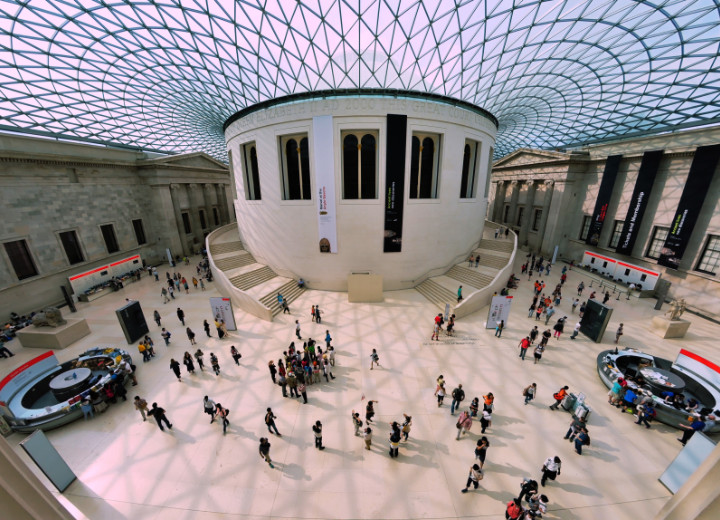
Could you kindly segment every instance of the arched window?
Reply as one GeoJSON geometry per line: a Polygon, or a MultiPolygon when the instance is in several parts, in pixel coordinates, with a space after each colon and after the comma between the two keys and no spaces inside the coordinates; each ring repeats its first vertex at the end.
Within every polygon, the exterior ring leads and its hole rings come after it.
{"type": "Polygon", "coordinates": [[[413,133],[411,145],[410,199],[437,198],[437,189],[439,177],[438,171],[440,135],[413,133]]]}
{"type": "Polygon", "coordinates": [[[476,195],[476,178],[477,164],[480,152],[480,143],[473,140],[466,139],[464,148],[462,173],[461,178],[461,183],[460,198],[474,198],[476,195]]]}
{"type": "Polygon", "coordinates": [[[297,135],[280,137],[281,149],[283,153],[282,162],[282,176],[283,200],[311,200],[311,193],[309,151],[308,139],[306,135],[297,135]]]}
{"type": "Polygon", "coordinates": [[[343,199],[377,199],[377,139],[376,134],[365,131],[351,131],[342,133],[343,181],[343,199]]]}
{"type": "Polygon", "coordinates": [[[260,183],[256,144],[253,142],[243,145],[243,158],[244,156],[243,172],[245,191],[245,196],[246,200],[261,200],[260,183]]]}

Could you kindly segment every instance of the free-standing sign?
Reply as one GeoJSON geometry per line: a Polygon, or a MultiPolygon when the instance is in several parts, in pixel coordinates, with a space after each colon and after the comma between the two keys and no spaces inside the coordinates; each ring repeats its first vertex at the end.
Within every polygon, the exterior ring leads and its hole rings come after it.
{"type": "Polygon", "coordinates": [[[337,253],[336,211],[335,200],[334,149],[333,138],[333,127],[332,116],[317,116],[313,118],[314,167],[316,179],[316,187],[318,191],[318,217],[319,249],[321,253],[337,253]]]}
{"type": "Polygon", "coordinates": [[[230,298],[218,297],[212,297],[209,299],[214,319],[218,319],[224,321],[227,329],[233,331],[237,330],[236,322],[235,321],[231,302],[230,298]]]}
{"type": "Polygon", "coordinates": [[[513,297],[511,296],[494,296],[491,302],[488,317],[486,324],[486,329],[490,329],[495,328],[499,322],[504,320],[505,327],[507,327],[509,318],[511,305],[513,297]]]}
{"type": "Polygon", "coordinates": [[[586,239],[586,244],[591,245],[597,245],[603,225],[621,161],[623,155],[614,155],[607,158],[603,175],[597,197],[596,203],[588,233],[586,239]]]}
{"type": "Polygon", "coordinates": [[[649,151],[644,153],[640,167],[632,196],[616,251],[621,254],[631,255],[642,219],[647,206],[648,199],[651,193],[663,151],[649,151]]]}
{"type": "Polygon", "coordinates": [[[37,429],[30,436],[20,442],[21,446],[28,455],[37,465],[46,476],[61,493],[76,479],[76,476],[45,435],[42,430],[37,429]]]}
{"type": "Polygon", "coordinates": [[[404,199],[404,189],[407,119],[406,115],[387,114],[386,165],[385,202],[384,252],[400,252],[402,248],[402,234],[404,199]]]}
{"type": "Polygon", "coordinates": [[[675,269],[677,269],[682,258],[698,218],[720,157],[720,145],[711,145],[697,148],[671,227],[659,257],[658,264],[675,269]]]}

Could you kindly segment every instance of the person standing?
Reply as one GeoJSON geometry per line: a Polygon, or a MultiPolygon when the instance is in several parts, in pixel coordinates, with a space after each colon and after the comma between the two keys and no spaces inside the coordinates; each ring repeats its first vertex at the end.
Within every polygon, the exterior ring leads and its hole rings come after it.
{"type": "Polygon", "coordinates": [[[195,334],[188,326],[186,329],[186,333],[191,344],[192,345],[196,344],[195,338],[195,334]]]}
{"type": "Polygon", "coordinates": [[[200,350],[202,349],[198,349],[195,353],[194,356],[197,361],[199,367],[200,367],[201,371],[204,371],[204,364],[203,359],[204,353],[200,350]]]}
{"type": "Polygon", "coordinates": [[[531,343],[530,338],[528,335],[527,337],[522,339],[519,344],[520,352],[519,357],[524,361],[527,351],[527,350],[531,343]]]}
{"type": "Polygon", "coordinates": [[[371,450],[372,440],[372,430],[370,427],[366,427],[366,428],[363,433],[363,438],[365,445],[365,449],[367,450],[371,450]]]}
{"type": "Polygon", "coordinates": [[[161,326],[161,317],[158,311],[156,310],[154,310],[154,314],[153,312],[155,323],[156,321],[157,326],[161,326]]]}
{"type": "Polygon", "coordinates": [[[377,403],[379,401],[375,400],[369,400],[366,406],[366,423],[370,424],[372,421],[373,423],[372,418],[375,414],[374,407],[373,403],[377,403]]]}
{"type": "Polygon", "coordinates": [[[504,320],[499,321],[501,322],[497,322],[495,334],[495,337],[501,338],[502,332],[505,326],[504,321],[504,320]]]}
{"type": "Polygon", "coordinates": [[[297,391],[297,379],[293,371],[291,369],[287,374],[287,384],[290,390],[290,397],[300,398],[300,396],[297,391]]]}
{"type": "Polygon", "coordinates": [[[579,299],[576,298],[572,303],[571,312],[574,313],[576,308],[579,304],[579,299]]]}
{"type": "Polygon", "coordinates": [[[603,300],[603,305],[606,305],[610,298],[610,294],[609,291],[606,291],[603,300]]]}
{"type": "Polygon", "coordinates": [[[356,436],[360,435],[360,429],[362,426],[362,422],[360,419],[360,414],[352,410],[352,414],[351,415],[353,423],[354,429],[354,433],[356,436]]]}
{"type": "Polygon", "coordinates": [[[226,325],[224,321],[224,320],[221,319],[220,322],[220,328],[223,334],[222,333],[222,337],[227,338],[229,337],[229,333],[228,333],[226,325]]]}
{"type": "Polygon", "coordinates": [[[177,316],[178,318],[181,322],[184,327],[185,325],[184,319],[185,315],[184,312],[179,306],[177,309],[177,316]]]}
{"type": "Polygon", "coordinates": [[[301,334],[301,330],[299,322],[299,320],[296,320],[295,323],[295,329],[296,337],[300,340],[302,340],[301,334]]]}
{"type": "Polygon", "coordinates": [[[680,423],[679,426],[685,430],[683,433],[682,438],[677,438],[678,442],[679,441],[685,446],[688,441],[692,438],[696,431],[702,431],[706,426],[705,419],[702,415],[698,417],[693,417],[692,422],[690,425],[680,423]]]}
{"type": "Polygon", "coordinates": [[[149,411],[148,408],[148,404],[146,400],[138,396],[134,396],[134,405],[135,409],[139,411],[144,421],[146,421],[146,415],[149,411]]]}
{"type": "Polygon", "coordinates": [[[568,394],[569,386],[564,386],[557,392],[553,396],[554,400],[555,398],[555,403],[549,406],[550,409],[556,410],[561,403],[568,394]]]}
{"type": "Polygon", "coordinates": [[[194,374],[195,369],[192,357],[190,353],[186,351],[184,354],[183,359],[183,363],[186,367],[188,373],[193,374],[194,374]]]}
{"type": "Polygon", "coordinates": [[[475,258],[475,268],[477,268],[479,264],[480,259],[480,255],[478,253],[475,258]]]}
{"type": "Polygon", "coordinates": [[[271,461],[269,453],[271,445],[267,438],[261,438],[259,446],[259,453],[262,458],[266,461],[271,469],[274,467],[271,461]]]}
{"type": "Polygon", "coordinates": [[[311,322],[315,322],[316,316],[316,312],[315,305],[312,305],[311,310],[311,322]]]}
{"type": "Polygon", "coordinates": [[[315,308],[315,313],[316,323],[321,324],[322,322],[322,314],[319,308],[319,305],[316,305],[315,308]]]}
{"type": "Polygon", "coordinates": [[[623,331],[624,324],[622,323],[621,322],[616,332],[616,334],[615,343],[618,344],[620,338],[624,333],[624,329],[623,331]]]}
{"type": "Polygon", "coordinates": [[[483,479],[484,475],[481,467],[477,464],[473,464],[470,469],[467,480],[465,488],[460,491],[463,493],[467,493],[471,484],[477,490],[479,485],[479,481],[483,479]]]}
{"type": "Polygon", "coordinates": [[[279,376],[278,383],[281,388],[283,397],[288,397],[287,392],[287,382],[286,377],[284,373],[280,373],[279,376]]]}
{"type": "Polygon", "coordinates": [[[535,395],[536,395],[537,387],[536,383],[533,383],[527,387],[523,390],[523,396],[525,397],[524,402],[526,406],[530,401],[534,399],[535,395]]]}
{"type": "Polygon", "coordinates": [[[408,414],[403,413],[405,420],[402,425],[402,433],[404,437],[405,443],[406,441],[407,443],[412,424],[412,417],[407,415],[408,414]]]}
{"type": "Polygon", "coordinates": [[[175,360],[171,357],[170,366],[170,367],[176,376],[177,379],[180,383],[181,381],[180,364],[175,360]]]}
{"type": "Polygon", "coordinates": [[[306,385],[304,379],[302,377],[298,379],[298,383],[297,390],[303,398],[303,404],[307,404],[308,400],[307,399],[307,392],[306,385]]]}
{"type": "Polygon", "coordinates": [[[471,268],[473,266],[474,262],[474,256],[472,253],[468,260],[468,268],[471,268]]]}
{"type": "Polygon", "coordinates": [[[475,450],[475,458],[478,462],[481,469],[483,468],[486,457],[487,450],[489,447],[489,441],[486,436],[482,436],[477,442],[475,450]]]}
{"type": "Polygon", "coordinates": [[[220,418],[222,422],[223,426],[223,435],[227,434],[226,433],[227,427],[229,425],[229,421],[227,418],[229,414],[229,409],[225,408],[219,403],[217,403],[216,408],[216,416],[220,418]]]}
{"type": "Polygon", "coordinates": [[[370,354],[371,360],[371,365],[370,370],[373,370],[373,366],[376,365],[380,367],[379,361],[379,357],[377,353],[376,349],[373,349],[371,355],[370,354]]]}
{"type": "Polygon", "coordinates": [[[231,356],[238,367],[239,365],[239,359],[243,356],[238,351],[234,345],[232,345],[230,349],[231,356]]]}
{"type": "Polygon", "coordinates": [[[270,360],[268,364],[268,366],[271,377],[273,384],[276,384],[276,379],[277,369],[273,361],[274,360],[270,360]]]}
{"type": "Polygon", "coordinates": [[[218,357],[213,354],[215,353],[210,353],[210,360],[212,368],[216,375],[217,376],[221,375],[220,374],[220,369],[218,357]]]}
{"type": "Polygon", "coordinates": [[[561,459],[557,456],[552,457],[548,457],[545,462],[542,469],[543,473],[541,481],[541,486],[545,486],[547,480],[549,479],[554,481],[557,478],[555,477],[560,475],[561,467],[561,459]]]}
{"type": "Polygon", "coordinates": [[[590,446],[590,438],[587,429],[583,427],[580,431],[576,437],[574,442],[575,446],[576,454],[581,455],[582,453],[582,446],[590,446]]]}
{"type": "Polygon", "coordinates": [[[431,341],[434,340],[439,341],[439,333],[441,329],[441,328],[438,322],[436,321],[433,326],[433,331],[431,337],[431,341]]]}
{"type": "Polygon", "coordinates": [[[175,290],[174,285],[170,284],[169,285],[167,291],[170,297],[174,300],[175,298],[174,294],[175,290]]]}
{"type": "Polygon", "coordinates": [[[162,328],[161,335],[166,345],[166,347],[169,347],[170,343],[170,341],[171,333],[164,328],[162,328]]]}
{"type": "Polygon", "coordinates": [[[585,287],[584,283],[582,280],[577,287],[577,296],[580,297],[585,287]]]}
{"type": "Polygon", "coordinates": [[[521,490],[519,495],[518,500],[521,503],[524,496],[528,498],[534,494],[539,490],[537,481],[532,479],[524,478],[521,484],[521,490]]]}
{"type": "Polygon", "coordinates": [[[459,384],[451,393],[452,398],[451,409],[451,415],[454,415],[455,408],[459,408],[460,404],[465,398],[465,393],[462,388],[462,384],[459,384]]]}
{"type": "Polygon", "coordinates": [[[319,420],[313,425],[312,429],[314,436],[315,443],[315,447],[320,450],[324,450],[326,448],[322,444],[322,424],[319,420]]]}
{"type": "Polygon", "coordinates": [[[326,329],[325,343],[326,341],[326,350],[329,350],[331,347],[331,343],[332,339],[328,329],[327,331],[326,329]]]}
{"type": "Polygon", "coordinates": [[[461,284],[458,288],[457,293],[457,300],[458,304],[463,298],[462,293],[462,286],[461,284]]]}
{"type": "Polygon", "coordinates": [[[210,333],[210,326],[209,322],[205,319],[203,323],[203,326],[206,333],[207,337],[212,337],[210,333]]]}
{"type": "Polygon", "coordinates": [[[270,407],[268,407],[266,413],[264,420],[269,432],[269,433],[273,433],[273,429],[277,436],[281,436],[277,428],[274,420],[277,418],[270,407]]]}
{"type": "Polygon", "coordinates": [[[401,437],[400,426],[396,421],[391,424],[391,432],[389,438],[389,455],[393,458],[397,458],[399,454],[399,444],[401,437]]]}
{"type": "Polygon", "coordinates": [[[204,412],[211,416],[210,424],[214,423],[216,408],[216,403],[211,399],[207,396],[204,396],[203,401],[204,412]]]}
{"type": "Polygon", "coordinates": [[[172,429],[172,424],[168,420],[165,413],[164,409],[160,407],[154,402],[151,410],[146,413],[152,416],[156,420],[157,424],[161,431],[165,431],[162,425],[163,421],[169,429],[172,429]]]}
{"type": "Polygon", "coordinates": [[[198,288],[198,280],[194,275],[192,278],[192,282],[195,289],[196,291],[198,288]]]}

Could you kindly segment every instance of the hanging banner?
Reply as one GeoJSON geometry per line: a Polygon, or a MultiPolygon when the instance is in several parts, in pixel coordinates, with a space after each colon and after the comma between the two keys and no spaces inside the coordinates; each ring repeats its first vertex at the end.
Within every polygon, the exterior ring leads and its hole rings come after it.
{"type": "Polygon", "coordinates": [[[400,252],[402,247],[402,234],[404,199],[404,189],[407,119],[406,115],[387,114],[387,121],[385,203],[384,252],[400,252]]]}
{"type": "Polygon", "coordinates": [[[315,116],[313,120],[313,146],[314,168],[316,179],[318,218],[319,249],[321,253],[337,253],[337,237],[335,191],[334,152],[333,135],[333,121],[332,116],[315,116]]]}
{"type": "Polygon", "coordinates": [[[682,258],[698,218],[720,157],[720,145],[711,145],[697,148],[681,197],[666,240],[659,257],[658,264],[674,269],[677,269],[682,258]]]}
{"type": "Polygon", "coordinates": [[[589,230],[586,239],[586,244],[595,246],[598,245],[600,235],[605,219],[607,213],[607,209],[610,201],[622,157],[622,155],[614,155],[607,158],[603,175],[598,192],[595,206],[589,230]]]}
{"type": "Polygon", "coordinates": [[[499,322],[504,321],[504,326],[507,328],[513,296],[494,296],[491,302],[487,321],[486,322],[486,329],[492,329],[496,328],[499,322]]]}
{"type": "Polygon", "coordinates": [[[224,321],[227,330],[235,331],[237,328],[233,312],[232,304],[230,298],[216,297],[210,297],[210,302],[213,318],[224,321]]]}
{"type": "Polygon", "coordinates": [[[642,219],[647,206],[647,202],[651,193],[660,162],[663,154],[663,150],[645,152],[639,169],[638,175],[628,209],[616,251],[620,254],[631,255],[642,219]]]}

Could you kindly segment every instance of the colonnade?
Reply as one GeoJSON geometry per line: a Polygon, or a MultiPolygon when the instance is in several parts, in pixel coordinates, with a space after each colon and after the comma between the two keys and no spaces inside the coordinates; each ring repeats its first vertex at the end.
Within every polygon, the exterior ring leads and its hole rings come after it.
{"type": "Polygon", "coordinates": [[[180,240],[183,255],[193,254],[194,250],[202,246],[206,234],[213,229],[229,223],[230,221],[225,184],[219,183],[189,183],[185,184],[174,183],[169,185],[173,211],[180,240]],[[185,224],[182,217],[182,213],[187,213],[190,225],[190,234],[186,233],[185,224]],[[204,213],[205,227],[202,226],[200,215],[201,209],[204,213]],[[218,221],[216,225],[214,209],[218,212],[218,221]]]}
{"type": "Polygon", "coordinates": [[[538,238],[535,248],[540,249],[547,225],[556,180],[517,179],[506,181],[495,181],[495,195],[491,217],[493,221],[518,230],[518,240],[520,245],[525,245],[528,241],[529,232],[537,233],[538,238]],[[532,229],[533,221],[535,217],[535,210],[542,210],[540,220],[536,230],[532,229]],[[540,186],[544,187],[544,193],[540,205],[536,204],[536,195],[540,186]],[[520,194],[525,189],[525,196],[524,203],[520,205],[520,194]],[[518,215],[521,208],[523,215],[518,215]]]}

